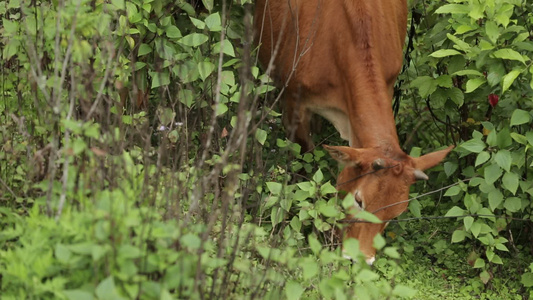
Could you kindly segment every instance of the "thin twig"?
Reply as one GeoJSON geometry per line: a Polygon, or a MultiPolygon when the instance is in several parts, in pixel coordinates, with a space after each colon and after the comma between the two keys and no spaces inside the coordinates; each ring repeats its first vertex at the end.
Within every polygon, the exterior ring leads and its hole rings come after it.
{"type": "MultiPolygon", "coordinates": [[[[55,218],[56,222],[60,219],[62,212],[66,199],[67,184],[68,180],[69,173],[70,159],[66,156],[63,166],[62,185],[62,189],[59,200],[57,213],[55,218]]],[[[70,105],[68,113],[65,120],[69,121],[72,117],[74,110],[75,105],[75,101],[74,90],[75,90],[74,75],[75,74],[71,73],[71,84],[70,101],[70,105]]],[[[66,127],[65,132],[64,141],[65,139],[65,145],[68,145],[70,140],[70,130],[66,127]]]]}
{"type": "Polygon", "coordinates": [[[1,177],[0,178],[0,183],[2,183],[2,184],[12,195],[15,199],[19,198],[17,196],[9,186],[5,183],[1,177]]]}
{"type": "MultiPolygon", "coordinates": [[[[460,218],[471,217],[494,218],[501,218],[510,220],[517,221],[533,222],[533,219],[515,218],[515,217],[499,215],[479,214],[467,214],[469,215],[453,216],[438,216],[420,217],[416,217],[401,219],[396,219],[382,220],[381,223],[389,223],[389,222],[396,223],[412,221],[419,220],[428,220],[445,219],[460,218]]],[[[375,223],[369,221],[358,219],[352,219],[348,220],[340,220],[336,222],[343,223],[375,223]]]]}
{"type": "Polygon", "coordinates": [[[414,200],[422,197],[425,196],[433,194],[457,185],[462,182],[467,182],[471,180],[473,178],[467,178],[469,179],[465,179],[453,184],[425,193],[409,199],[391,204],[380,208],[370,213],[374,214],[384,209],[414,200]]]}

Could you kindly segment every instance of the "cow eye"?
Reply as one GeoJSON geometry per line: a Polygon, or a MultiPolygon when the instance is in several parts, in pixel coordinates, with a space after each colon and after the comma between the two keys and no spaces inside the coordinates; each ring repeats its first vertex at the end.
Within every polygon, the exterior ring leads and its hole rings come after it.
{"type": "Polygon", "coordinates": [[[373,170],[377,171],[385,168],[385,161],[383,159],[379,158],[375,160],[374,160],[372,164],[372,166],[373,170]]]}

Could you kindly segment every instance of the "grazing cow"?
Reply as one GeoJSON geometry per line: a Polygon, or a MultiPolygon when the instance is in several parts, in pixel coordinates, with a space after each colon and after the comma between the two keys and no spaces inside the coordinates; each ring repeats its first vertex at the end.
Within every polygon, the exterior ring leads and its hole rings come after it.
{"type": "MultiPolygon", "coordinates": [[[[382,220],[388,220],[396,217],[406,210],[410,185],[417,180],[428,180],[427,175],[423,171],[440,163],[453,147],[416,158],[411,157],[404,153],[399,145],[391,104],[394,84],[402,65],[402,49],[405,39],[407,23],[407,0],[256,0],[255,21],[256,42],[260,46],[258,54],[261,65],[273,67],[270,75],[284,91],[282,99],[284,104],[283,115],[285,125],[294,140],[302,146],[303,151],[311,150],[314,146],[310,137],[310,119],[312,114],[319,114],[331,122],[350,146],[324,146],[333,158],[345,165],[337,179],[337,190],[351,193],[354,198],[354,207],[372,212],[382,220]]],[[[361,251],[366,255],[369,265],[375,260],[375,250],[372,245],[374,237],[383,231],[387,224],[352,223],[345,231],[345,238],[355,238],[359,240],[361,251]]]]}

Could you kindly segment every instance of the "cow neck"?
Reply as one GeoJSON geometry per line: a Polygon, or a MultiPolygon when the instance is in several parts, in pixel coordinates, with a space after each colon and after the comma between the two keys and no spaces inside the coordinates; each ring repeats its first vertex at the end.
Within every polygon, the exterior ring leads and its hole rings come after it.
{"type": "Polygon", "coordinates": [[[398,153],[402,152],[399,145],[388,86],[385,78],[390,75],[386,68],[392,67],[380,65],[383,59],[380,49],[386,45],[381,39],[385,34],[381,21],[372,13],[376,11],[372,3],[365,1],[345,2],[352,15],[360,16],[360,18],[346,18],[348,31],[352,42],[348,44],[342,43],[337,45],[338,51],[337,67],[345,73],[344,82],[345,99],[349,99],[347,105],[352,133],[352,145],[360,147],[389,149],[398,153]],[[350,62],[349,66],[345,62],[350,62]]]}
{"type": "Polygon", "coordinates": [[[348,99],[354,99],[348,103],[350,112],[352,131],[352,145],[356,147],[371,148],[379,148],[387,152],[403,153],[399,145],[395,122],[392,110],[391,100],[384,81],[379,79],[379,77],[364,76],[364,74],[357,74],[354,78],[356,78],[355,85],[349,89],[350,94],[348,99]]]}

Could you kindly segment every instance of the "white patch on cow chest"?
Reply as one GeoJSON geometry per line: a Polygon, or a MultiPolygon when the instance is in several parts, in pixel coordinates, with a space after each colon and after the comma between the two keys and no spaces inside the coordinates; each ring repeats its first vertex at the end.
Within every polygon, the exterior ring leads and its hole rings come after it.
{"type": "Polygon", "coordinates": [[[310,108],[312,112],[320,115],[326,119],[333,124],[336,129],[340,134],[341,138],[348,141],[351,147],[352,146],[351,135],[352,137],[350,122],[347,114],[343,111],[336,108],[320,107],[314,107],[310,108]]]}

